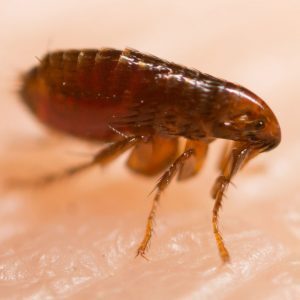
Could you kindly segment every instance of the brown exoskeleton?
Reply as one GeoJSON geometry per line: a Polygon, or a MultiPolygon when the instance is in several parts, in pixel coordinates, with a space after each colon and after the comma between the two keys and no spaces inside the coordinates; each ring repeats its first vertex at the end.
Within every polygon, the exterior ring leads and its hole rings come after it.
{"type": "Polygon", "coordinates": [[[87,139],[92,139],[102,142],[114,142],[96,154],[91,162],[66,170],[60,174],[44,177],[38,182],[46,183],[77,173],[94,165],[103,165],[111,161],[127,150],[133,148],[127,163],[128,167],[136,172],[151,176],[164,172],[157,185],[152,207],[148,219],[145,234],[136,254],[144,256],[153,231],[153,223],[161,194],[176,174],[179,181],[190,178],[199,172],[205,159],[209,143],[218,138],[235,141],[228,155],[224,156],[220,175],[216,181],[212,193],[215,200],[212,220],[214,233],[222,260],[229,261],[229,255],[218,228],[218,214],[224,193],[233,177],[243,165],[259,153],[273,149],[280,143],[281,135],[279,124],[274,114],[264,101],[244,87],[214,77],[128,48],[122,51],[108,48],[97,50],[78,50],[60,51],[47,54],[38,65],[25,74],[20,94],[23,100],[40,121],[49,126],[63,132],[87,139]],[[178,137],[186,138],[186,145],[183,153],[179,153],[178,137]]]}

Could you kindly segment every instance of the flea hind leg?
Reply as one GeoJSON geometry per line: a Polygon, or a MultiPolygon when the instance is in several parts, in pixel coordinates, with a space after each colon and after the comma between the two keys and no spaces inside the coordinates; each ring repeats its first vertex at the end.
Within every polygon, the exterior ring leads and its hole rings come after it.
{"type": "Polygon", "coordinates": [[[67,178],[79,173],[90,168],[95,165],[100,165],[104,166],[115,159],[129,149],[139,143],[143,138],[138,136],[136,137],[129,137],[122,140],[114,143],[101,150],[94,156],[92,160],[73,167],[68,168],[59,173],[46,175],[36,180],[30,181],[14,181],[10,183],[14,186],[21,186],[25,187],[30,186],[41,186],[46,185],[52,183],[61,179],[67,178]]]}
{"type": "Polygon", "coordinates": [[[145,232],[144,237],[137,251],[137,256],[140,255],[145,257],[145,253],[149,245],[152,235],[153,231],[154,221],[160,198],[161,194],[167,187],[176,174],[180,169],[184,162],[188,160],[191,156],[195,154],[195,151],[192,149],[188,149],[177,158],[174,162],[167,170],[160,179],[158,183],[155,188],[156,192],[148,218],[145,232]]]}

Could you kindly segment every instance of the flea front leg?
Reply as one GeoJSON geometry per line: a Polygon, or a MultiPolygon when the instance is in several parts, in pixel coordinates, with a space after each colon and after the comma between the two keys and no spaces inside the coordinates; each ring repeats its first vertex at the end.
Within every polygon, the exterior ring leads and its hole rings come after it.
{"type": "Polygon", "coordinates": [[[228,158],[226,163],[224,163],[223,169],[220,176],[217,179],[213,187],[212,196],[215,200],[212,217],[212,222],[215,238],[219,252],[219,253],[224,263],[230,261],[230,256],[228,251],[226,247],[219,229],[219,224],[218,219],[219,215],[219,211],[221,207],[224,194],[232,178],[237,172],[247,159],[250,152],[251,154],[251,149],[246,144],[236,142],[228,158]]]}

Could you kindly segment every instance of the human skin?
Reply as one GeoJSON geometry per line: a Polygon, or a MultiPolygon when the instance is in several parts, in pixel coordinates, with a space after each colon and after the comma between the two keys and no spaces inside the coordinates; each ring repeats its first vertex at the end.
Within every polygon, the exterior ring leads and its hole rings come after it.
{"type": "Polygon", "coordinates": [[[53,1],[47,5],[28,0],[25,4],[9,2],[1,4],[0,33],[4,41],[0,51],[3,60],[0,71],[0,198],[0,299],[54,299],[61,298],[84,299],[236,299],[296,299],[300,292],[300,214],[298,172],[300,167],[299,148],[299,69],[300,65],[299,22],[300,5],[294,1],[270,2],[211,1],[207,4],[192,0],[188,6],[166,1],[161,4],[157,1],[124,3],[120,1],[107,2],[72,1],[72,6],[53,1]],[[130,46],[241,84],[252,90],[265,100],[277,116],[282,130],[282,143],[273,151],[260,155],[235,177],[234,186],[230,186],[220,215],[221,231],[231,255],[230,264],[222,264],[214,240],[211,223],[212,200],[210,196],[210,189],[218,173],[216,169],[222,146],[221,140],[210,145],[208,158],[201,174],[186,182],[172,184],[163,195],[156,221],[155,233],[147,256],[150,261],[134,256],[143,234],[152,199],[150,193],[158,178],[146,179],[131,173],[125,166],[123,157],[104,169],[95,168],[76,177],[37,189],[8,188],[5,184],[8,179],[35,178],[87,160],[103,145],[89,144],[46,129],[23,107],[16,92],[20,74],[38,62],[35,58],[52,49],[98,47],[104,46],[122,48],[130,46]]]}

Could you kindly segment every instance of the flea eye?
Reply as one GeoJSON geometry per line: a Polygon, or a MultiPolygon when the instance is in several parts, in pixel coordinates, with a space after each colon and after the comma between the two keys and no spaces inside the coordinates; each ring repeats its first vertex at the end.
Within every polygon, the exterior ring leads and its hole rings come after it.
{"type": "Polygon", "coordinates": [[[262,120],[260,120],[256,122],[254,127],[255,127],[256,130],[260,130],[264,128],[265,126],[265,122],[262,120]]]}

